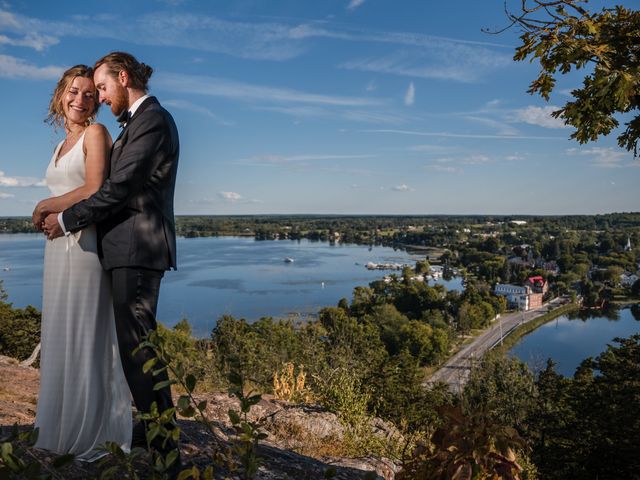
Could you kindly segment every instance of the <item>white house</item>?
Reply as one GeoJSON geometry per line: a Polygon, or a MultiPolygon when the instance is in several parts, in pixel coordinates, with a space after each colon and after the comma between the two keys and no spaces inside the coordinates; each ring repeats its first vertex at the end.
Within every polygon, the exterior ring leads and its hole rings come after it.
{"type": "Polygon", "coordinates": [[[637,274],[632,274],[628,272],[626,272],[620,275],[620,282],[622,286],[632,286],[640,277],[639,278],[637,274]]]}
{"type": "Polygon", "coordinates": [[[532,290],[527,286],[521,286],[506,284],[495,284],[494,293],[496,295],[505,297],[510,306],[515,306],[519,309],[524,310],[529,310],[529,297],[532,290]]]}

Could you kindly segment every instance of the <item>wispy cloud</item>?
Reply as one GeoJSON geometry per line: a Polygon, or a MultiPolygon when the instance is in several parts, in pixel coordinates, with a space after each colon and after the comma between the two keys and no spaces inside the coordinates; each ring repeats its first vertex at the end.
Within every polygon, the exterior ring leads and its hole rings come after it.
{"type": "Polygon", "coordinates": [[[15,195],[9,193],[1,192],[0,193],[0,200],[7,199],[15,197],[15,195]]]}
{"type": "Polygon", "coordinates": [[[0,35],[0,45],[6,45],[24,47],[35,49],[37,51],[43,51],[48,47],[56,44],[60,41],[56,38],[51,36],[34,33],[30,33],[18,38],[12,38],[5,35],[0,35]]]}
{"type": "Polygon", "coordinates": [[[425,132],[404,130],[386,129],[372,129],[368,130],[360,130],[361,132],[368,133],[384,133],[406,135],[416,136],[437,137],[464,138],[489,139],[528,139],[551,140],[566,140],[565,138],[561,137],[534,136],[518,135],[494,135],[472,134],[460,134],[448,132],[425,132]]]}
{"type": "Polygon", "coordinates": [[[485,75],[497,69],[507,67],[513,63],[510,55],[486,48],[459,43],[454,40],[431,37],[429,41],[419,49],[405,49],[380,57],[356,59],[341,63],[340,67],[345,69],[365,71],[421,78],[433,79],[452,80],[465,83],[477,82],[485,75]]]}
{"type": "Polygon", "coordinates": [[[69,21],[49,21],[17,14],[4,10],[0,10],[0,30],[21,35],[37,35],[44,37],[42,41],[51,44],[61,37],[103,38],[123,41],[137,44],[183,48],[208,52],[222,53],[243,58],[281,61],[296,57],[305,50],[305,46],[290,35],[291,26],[284,23],[265,22],[261,23],[238,22],[223,20],[212,16],[178,13],[174,11],[158,12],[140,16],[130,16],[126,18],[111,15],[86,17],[84,22],[80,22],[77,17],[69,21]]]}
{"type": "Polygon", "coordinates": [[[515,136],[521,133],[518,129],[501,121],[489,118],[484,117],[470,116],[468,115],[463,117],[467,120],[485,125],[495,130],[498,135],[511,136],[515,136]]]}
{"type": "Polygon", "coordinates": [[[630,161],[631,153],[611,147],[594,147],[585,149],[575,148],[566,149],[566,154],[574,156],[576,155],[589,157],[589,163],[595,167],[604,168],[611,168],[634,167],[640,166],[640,163],[630,161]]]}
{"type": "MultiPolygon", "coordinates": [[[[21,42],[34,48],[43,49],[57,42],[60,37],[104,38],[138,44],[190,49],[199,51],[221,53],[248,59],[283,61],[296,57],[306,52],[308,47],[305,40],[311,38],[329,38],[347,41],[381,43],[415,47],[411,57],[420,52],[428,54],[422,66],[410,65],[397,59],[386,67],[405,75],[412,71],[417,73],[435,59],[440,60],[433,72],[423,71],[422,76],[427,75],[431,78],[458,78],[469,80],[473,72],[437,72],[458,65],[464,66],[461,71],[472,65],[477,70],[511,63],[510,53],[506,54],[497,53],[485,47],[506,48],[510,51],[512,47],[488,42],[477,42],[405,32],[384,32],[350,28],[339,25],[298,24],[293,26],[288,19],[266,22],[245,22],[225,20],[214,16],[179,13],[171,10],[138,16],[97,15],[85,18],[83,23],[74,18],[70,21],[51,21],[12,13],[0,7],[0,30],[10,42],[21,42]],[[6,33],[22,35],[20,39],[10,39],[6,33]]],[[[372,60],[361,60],[346,68],[368,69],[364,65],[372,60]]],[[[363,0],[352,0],[349,5],[355,8],[363,4],[363,0]]],[[[370,64],[369,69],[375,70],[370,64]]]]}
{"type": "Polygon", "coordinates": [[[230,191],[220,191],[219,193],[218,191],[218,196],[224,200],[231,203],[235,203],[243,199],[243,196],[236,192],[230,191]]]}
{"type": "Polygon", "coordinates": [[[155,83],[156,87],[182,92],[221,97],[230,98],[247,102],[254,102],[258,100],[264,102],[279,102],[344,107],[356,107],[379,106],[385,102],[381,100],[356,97],[335,96],[311,93],[288,89],[258,85],[212,77],[167,73],[159,75],[155,83]]]}
{"type": "Polygon", "coordinates": [[[214,120],[218,123],[223,125],[228,126],[234,125],[234,122],[225,121],[218,116],[209,109],[203,106],[195,104],[191,102],[183,100],[176,99],[163,100],[163,105],[171,106],[176,108],[193,112],[206,116],[214,120]]]}
{"type": "Polygon", "coordinates": [[[488,163],[492,161],[492,160],[489,156],[481,154],[471,154],[457,157],[440,157],[433,160],[439,164],[450,164],[452,163],[460,165],[480,165],[488,163]]]}
{"type": "Polygon", "coordinates": [[[354,10],[359,7],[366,2],[364,1],[366,0],[350,0],[350,2],[347,7],[347,9],[352,10],[354,10]]]}
{"type": "Polygon", "coordinates": [[[22,59],[6,55],[0,55],[0,78],[17,79],[46,80],[59,79],[64,69],[63,67],[53,66],[39,67],[29,63],[22,59]]]}
{"type": "Polygon", "coordinates": [[[451,150],[452,147],[439,145],[430,145],[426,144],[424,145],[415,145],[407,147],[406,148],[407,151],[417,152],[432,153],[441,153],[445,151],[451,150]]]}
{"type": "Polygon", "coordinates": [[[415,99],[415,90],[414,83],[410,81],[407,91],[405,95],[404,101],[405,105],[410,106],[414,105],[415,99]]]}
{"type": "Polygon", "coordinates": [[[514,120],[516,121],[548,128],[555,129],[568,128],[568,126],[564,124],[564,120],[552,117],[551,114],[556,111],[561,107],[551,106],[538,107],[534,106],[529,106],[523,109],[515,110],[513,113],[514,120]]]}
{"type": "Polygon", "coordinates": [[[4,171],[0,171],[0,187],[41,187],[46,186],[45,180],[29,177],[11,176],[7,176],[4,171]]]}
{"type": "Polygon", "coordinates": [[[452,166],[441,165],[437,164],[432,164],[434,165],[426,165],[425,168],[432,171],[440,173],[455,174],[460,174],[464,171],[460,168],[452,166]]]}
{"type": "Polygon", "coordinates": [[[401,184],[393,187],[392,190],[400,192],[408,192],[415,191],[415,189],[405,184],[401,184]]]}
{"type": "Polygon", "coordinates": [[[289,165],[294,164],[307,164],[311,162],[323,162],[341,160],[356,160],[369,159],[375,157],[375,155],[364,154],[360,155],[335,155],[313,154],[303,154],[299,155],[263,155],[255,156],[240,160],[239,162],[259,166],[289,165]]]}

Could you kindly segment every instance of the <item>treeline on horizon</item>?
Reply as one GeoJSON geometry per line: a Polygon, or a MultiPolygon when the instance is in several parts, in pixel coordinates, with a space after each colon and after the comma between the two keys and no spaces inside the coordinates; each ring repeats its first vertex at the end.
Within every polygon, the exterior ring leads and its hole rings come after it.
{"type": "MultiPolygon", "coordinates": [[[[269,238],[276,234],[280,234],[278,238],[302,238],[327,237],[335,232],[340,233],[342,242],[352,232],[368,233],[372,238],[381,233],[402,229],[421,229],[446,226],[454,227],[472,226],[477,229],[493,226],[500,224],[503,228],[516,229],[538,228],[545,230],[551,230],[563,228],[577,230],[604,230],[634,227],[640,226],[640,212],[623,212],[616,213],[589,215],[411,215],[326,215],[305,214],[227,215],[176,215],[176,234],[187,237],[236,235],[269,238]],[[511,222],[522,220],[528,222],[522,226],[511,222]]],[[[35,232],[29,216],[6,216],[0,218],[0,233],[24,233],[35,232]]]]}

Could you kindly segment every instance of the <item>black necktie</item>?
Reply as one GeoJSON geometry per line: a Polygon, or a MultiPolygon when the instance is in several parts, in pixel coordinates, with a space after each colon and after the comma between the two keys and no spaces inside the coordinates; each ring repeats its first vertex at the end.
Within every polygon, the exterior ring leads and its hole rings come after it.
{"type": "Polygon", "coordinates": [[[127,109],[126,108],[117,118],[117,120],[120,124],[120,128],[123,128],[128,121],[129,121],[131,117],[131,112],[127,109]]]}

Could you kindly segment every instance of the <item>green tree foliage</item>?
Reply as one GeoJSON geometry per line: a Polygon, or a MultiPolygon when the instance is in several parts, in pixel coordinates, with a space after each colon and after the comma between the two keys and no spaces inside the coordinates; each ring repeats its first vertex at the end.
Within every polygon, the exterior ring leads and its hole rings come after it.
{"type": "Polygon", "coordinates": [[[39,311],[30,305],[24,309],[13,308],[12,304],[6,302],[7,296],[3,288],[0,279],[0,354],[22,360],[27,359],[40,341],[40,330],[41,316],[39,311]]]}
{"type": "Polygon", "coordinates": [[[590,12],[581,5],[587,1],[579,0],[523,0],[521,12],[507,12],[513,24],[520,26],[524,31],[521,37],[522,43],[516,50],[514,60],[538,60],[541,68],[540,75],[530,84],[529,93],[537,93],[547,100],[555,86],[557,73],[565,74],[574,69],[591,68],[584,78],[582,86],[572,91],[573,99],[552,114],[576,128],[570,137],[582,143],[596,140],[602,135],[606,135],[619,126],[619,116],[630,113],[631,119],[625,123],[626,129],[617,137],[620,146],[637,154],[638,142],[640,135],[640,116],[638,112],[640,105],[638,71],[640,64],[637,48],[640,35],[640,12],[620,6],[604,8],[598,12],[590,12]]]}
{"type": "Polygon", "coordinates": [[[525,425],[536,397],[536,390],[534,378],[526,365],[516,358],[489,353],[472,373],[469,381],[465,387],[463,398],[463,404],[470,415],[479,410],[487,412],[499,424],[512,426],[518,429],[521,434],[525,432],[525,425]]]}
{"type": "Polygon", "coordinates": [[[600,478],[605,479],[634,478],[640,470],[640,363],[640,335],[636,334],[626,339],[615,339],[617,345],[611,345],[594,360],[586,359],[577,370],[573,379],[566,379],[557,374],[550,363],[537,379],[538,401],[529,421],[530,437],[533,448],[533,459],[539,468],[542,478],[555,479],[573,478],[580,479],[600,478]]]}

